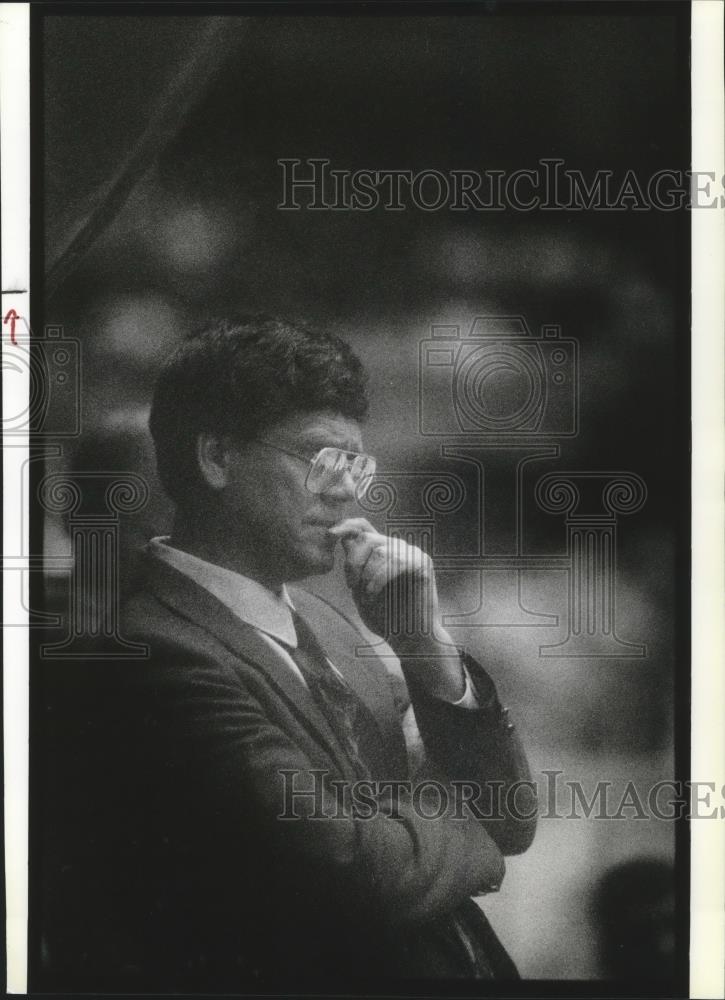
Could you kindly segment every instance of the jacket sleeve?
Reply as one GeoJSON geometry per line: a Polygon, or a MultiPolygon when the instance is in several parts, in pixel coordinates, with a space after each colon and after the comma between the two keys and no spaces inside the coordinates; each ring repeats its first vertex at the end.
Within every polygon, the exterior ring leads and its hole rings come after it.
{"type": "MultiPolygon", "coordinates": [[[[417,783],[429,778],[444,785],[454,813],[471,815],[483,826],[504,854],[520,854],[529,848],[535,835],[537,806],[535,786],[531,782],[527,760],[520,738],[505,709],[501,706],[493,680],[479,662],[463,651],[459,651],[475,690],[477,709],[433,698],[417,680],[415,665],[406,666],[403,658],[398,669],[393,671],[380,663],[380,678],[387,676],[405,735],[410,768],[417,783]]],[[[352,649],[361,643],[382,641],[367,630],[358,617],[347,617],[337,608],[316,596],[305,607],[307,613],[320,620],[324,635],[338,634],[340,646],[352,649]]],[[[304,595],[296,591],[295,600],[304,595]]],[[[398,660],[388,646],[390,656],[398,660]]]]}
{"type": "Polygon", "coordinates": [[[504,854],[518,854],[527,850],[533,840],[536,827],[537,802],[535,785],[531,780],[525,752],[515,727],[499,700],[494,683],[482,666],[466,653],[461,653],[463,661],[475,688],[479,708],[467,708],[434,698],[417,682],[414,667],[404,668],[415,714],[425,748],[426,764],[430,773],[443,776],[455,785],[461,803],[477,817],[504,854]]]}
{"type": "Polygon", "coordinates": [[[303,893],[312,884],[317,895],[329,886],[329,900],[344,900],[346,909],[356,905],[367,914],[395,926],[427,921],[452,910],[471,896],[500,885],[505,869],[503,856],[492,835],[472,816],[445,815],[435,819],[423,817],[406,790],[392,802],[364,790],[355,802],[337,786],[325,766],[312,759],[235,673],[214,662],[170,662],[170,652],[161,665],[147,664],[142,687],[132,700],[145,706],[143,725],[152,731],[138,737],[137,745],[152,745],[153,752],[144,756],[161,764],[167,791],[177,785],[180,797],[194,801],[195,812],[212,818],[213,826],[231,836],[248,837],[252,830],[267,857],[275,858],[276,876],[303,893]]]}

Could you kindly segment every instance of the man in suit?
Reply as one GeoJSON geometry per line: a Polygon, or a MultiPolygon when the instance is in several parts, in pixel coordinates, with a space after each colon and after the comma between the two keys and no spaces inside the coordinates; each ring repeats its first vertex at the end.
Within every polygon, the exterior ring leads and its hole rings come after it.
{"type": "Polygon", "coordinates": [[[150,541],[141,578],[122,615],[124,637],[148,646],[146,659],[79,666],[64,673],[53,712],[66,763],[56,771],[58,851],[47,867],[57,886],[45,915],[48,988],[239,992],[302,984],[374,985],[418,978],[516,978],[517,971],[473,898],[497,890],[504,875],[504,855],[523,852],[533,839],[535,803],[521,744],[486,670],[456,646],[440,624],[434,567],[425,552],[377,532],[355,506],[375,470],[360,437],[368,403],[360,361],[340,339],[271,318],[216,322],[181,345],[158,379],[150,421],[161,479],[177,508],[170,537],[150,541]],[[373,654],[356,624],[294,582],[331,571],[338,546],[344,556],[346,580],[363,624],[380,635],[397,615],[390,641],[403,673],[373,654]]]}

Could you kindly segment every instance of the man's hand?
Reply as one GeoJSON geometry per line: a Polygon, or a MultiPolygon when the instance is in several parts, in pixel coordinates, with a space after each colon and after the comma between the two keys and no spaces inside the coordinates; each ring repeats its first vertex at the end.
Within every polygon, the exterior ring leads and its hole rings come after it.
{"type": "Polygon", "coordinates": [[[379,532],[365,518],[349,518],[330,528],[330,533],[340,538],[345,552],[345,568],[346,578],[362,620],[371,631],[385,637],[404,665],[415,669],[418,677],[435,696],[453,701],[459,700],[465,689],[465,677],[457,651],[450,637],[441,625],[437,590],[432,560],[426,553],[400,539],[387,537],[379,532]]]}
{"type": "Polygon", "coordinates": [[[432,636],[439,619],[438,600],[432,561],[426,553],[400,539],[388,537],[380,533],[364,518],[349,518],[332,527],[329,532],[340,538],[345,552],[345,570],[346,578],[363,621],[374,632],[394,640],[399,639],[406,645],[416,645],[432,636]],[[396,583],[395,591],[388,586],[396,583]],[[392,600],[399,594],[399,601],[392,600]]]}

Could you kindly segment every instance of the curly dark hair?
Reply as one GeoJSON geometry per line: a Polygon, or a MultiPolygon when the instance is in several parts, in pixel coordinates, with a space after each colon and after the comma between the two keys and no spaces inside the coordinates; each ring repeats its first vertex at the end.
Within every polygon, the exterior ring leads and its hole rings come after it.
{"type": "Polygon", "coordinates": [[[366,376],[362,364],[349,346],[336,336],[311,328],[303,323],[291,323],[275,317],[258,315],[218,319],[187,338],[164,365],[156,384],[149,422],[154,441],[159,475],[169,496],[177,502],[200,485],[195,449],[196,435],[203,431],[230,435],[241,441],[253,439],[262,430],[294,414],[328,409],[354,420],[363,421],[367,414],[366,376]]]}

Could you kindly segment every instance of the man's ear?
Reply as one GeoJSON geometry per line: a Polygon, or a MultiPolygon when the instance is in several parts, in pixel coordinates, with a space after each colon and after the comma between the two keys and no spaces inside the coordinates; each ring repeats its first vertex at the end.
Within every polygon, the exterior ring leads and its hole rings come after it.
{"type": "Polygon", "coordinates": [[[228,439],[209,432],[202,432],[197,435],[196,446],[196,455],[199,470],[204,480],[209,487],[217,491],[223,489],[227,485],[230,465],[234,449],[228,439]]]}

